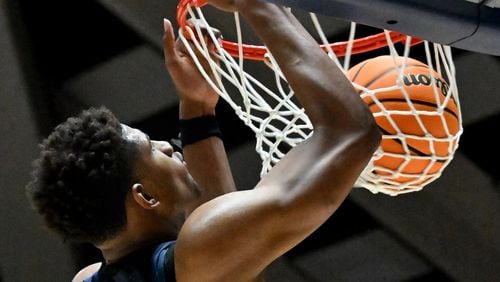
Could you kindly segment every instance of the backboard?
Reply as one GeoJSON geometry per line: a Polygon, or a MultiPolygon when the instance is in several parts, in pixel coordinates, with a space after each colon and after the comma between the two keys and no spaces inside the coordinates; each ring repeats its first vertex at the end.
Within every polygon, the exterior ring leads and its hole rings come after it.
{"type": "Polygon", "coordinates": [[[383,29],[394,30],[409,35],[425,39],[429,41],[465,50],[498,56],[500,56],[500,0],[490,1],[446,0],[433,1],[423,0],[359,0],[355,1],[343,0],[269,0],[285,6],[300,8],[312,12],[383,29]]]}

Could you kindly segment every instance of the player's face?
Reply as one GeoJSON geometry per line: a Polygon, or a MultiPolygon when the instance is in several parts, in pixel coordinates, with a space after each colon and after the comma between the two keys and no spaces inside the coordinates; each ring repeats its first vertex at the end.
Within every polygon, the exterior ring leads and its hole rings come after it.
{"type": "Polygon", "coordinates": [[[138,150],[138,157],[135,166],[135,173],[138,180],[145,188],[145,191],[160,202],[159,207],[161,212],[168,216],[177,215],[182,214],[187,207],[201,195],[198,186],[188,171],[182,156],[179,152],[175,152],[170,144],[165,141],[152,141],[146,134],[139,130],[123,125],[123,133],[125,138],[137,146],[138,150]]]}

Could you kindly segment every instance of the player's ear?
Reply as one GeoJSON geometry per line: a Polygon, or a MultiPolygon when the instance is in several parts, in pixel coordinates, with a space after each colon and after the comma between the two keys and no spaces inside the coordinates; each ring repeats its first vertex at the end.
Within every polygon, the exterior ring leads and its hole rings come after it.
{"type": "Polygon", "coordinates": [[[146,192],[143,185],[139,183],[135,183],[132,187],[132,194],[134,201],[142,207],[146,209],[152,209],[159,205],[160,202],[152,196],[146,193],[146,192]]]}

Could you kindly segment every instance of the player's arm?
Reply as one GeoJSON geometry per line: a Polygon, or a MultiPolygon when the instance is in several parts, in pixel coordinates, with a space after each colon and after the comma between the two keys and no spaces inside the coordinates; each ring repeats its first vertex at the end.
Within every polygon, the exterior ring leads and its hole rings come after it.
{"type": "MultiPolygon", "coordinates": [[[[179,98],[179,119],[186,120],[206,116],[215,115],[215,109],[219,96],[209,85],[201,75],[191,59],[184,46],[180,41],[175,41],[171,23],[166,20],[165,24],[164,50],[165,56],[165,65],[176,87],[179,98]]],[[[200,200],[200,204],[225,193],[235,191],[235,186],[223,142],[219,137],[214,136],[189,144],[184,144],[183,149],[183,154],[189,170],[193,177],[201,187],[205,195],[200,200]]]]}
{"type": "Polygon", "coordinates": [[[193,212],[184,225],[177,241],[175,262],[178,281],[248,281],[254,279],[274,260],[301,242],[327,220],[345,199],[380,142],[380,134],[371,114],[344,75],[296,20],[291,13],[280,7],[259,0],[209,0],[210,3],[226,10],[239,10],[271,51],[313,123],[314,132],[311,137],[293,149],[262,179],[254,190],[226,194],[203,205],[193,212]]]}

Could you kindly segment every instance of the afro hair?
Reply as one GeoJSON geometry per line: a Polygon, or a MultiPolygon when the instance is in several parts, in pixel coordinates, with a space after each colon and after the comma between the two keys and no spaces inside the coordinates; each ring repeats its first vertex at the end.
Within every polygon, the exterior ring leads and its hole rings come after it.
{"type": "Polygon", "coordinates": [[[124,227],[126,222],[125,203],[126,196],[133,179],[133,165],[136,154],[135,147],[124,139],[122,135],[122,125],[114,115],[105,107],[88,109],[58,125],[50,135],[40,145],[41,152],[39,158],[34,162],[33,179],[27,186],[27,193],[34,207],[42,216],[47,227],[61,235],[65,241],[98,243],[113,237],[124,227]]]}

